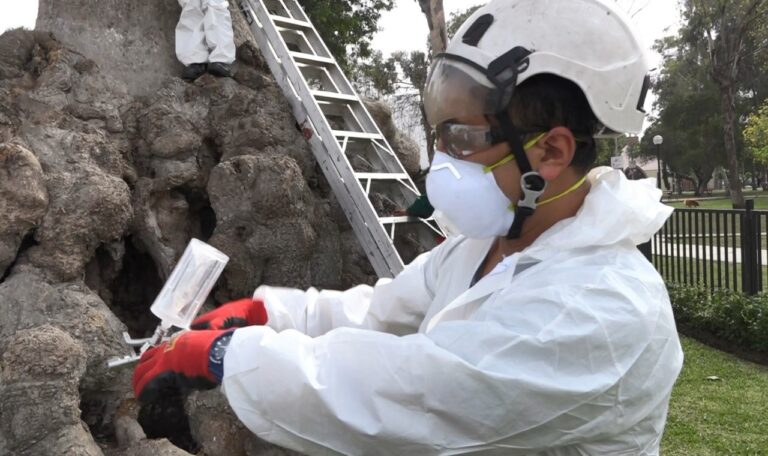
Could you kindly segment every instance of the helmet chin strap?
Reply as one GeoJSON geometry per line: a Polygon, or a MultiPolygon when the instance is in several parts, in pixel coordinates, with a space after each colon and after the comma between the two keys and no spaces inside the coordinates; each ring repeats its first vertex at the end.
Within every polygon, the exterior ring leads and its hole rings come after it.
{"type": "Polygon", "coordinates": [[[543,194],[546,187],[546,182],[538,172],[533,171],[524,149],[521,133],[514,124],[507,110],[502,110],[495,116],[499,123],[505,139],[510,146],[513,155],[521,173],[521,183],[522,197],[516,206],[514,221],[507,235],[507,239],[517,239],[521,236],[523,225],[527,218],[533,215],[537,206],[539,197],[543,194]]]}

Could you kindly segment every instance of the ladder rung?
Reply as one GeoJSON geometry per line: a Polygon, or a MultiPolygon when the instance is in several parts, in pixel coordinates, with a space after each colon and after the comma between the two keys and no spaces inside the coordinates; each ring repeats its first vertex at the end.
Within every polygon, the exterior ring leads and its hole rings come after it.
{"type": "Polygon", "coordinates": [[[409,178],[408,174],[404,173],[355,173],[355,177],[359,179],[382,180],[401,180],[409,178]]]}
{"type": "Polygon", "coordinates": [[[311,91],[312,95],[314,96],[317,101],[336,102],[340,101],[347,102],[355,102],[359,101],[357,97],[358,96],[339,93],[323,91],[311,91]]]}
{"type": "Polygon", "coordinates": [[[394,216],[392,217],[379,217],[379,221],[384,225],[389,224],[395,224],[416,223],[422,223],[422,219],[416,217],[404,216],[394,216]]]}
{"type": "MultiPolygon", "coordinates": [[[[368,172],[356,173],[349,159],[361,152],[378,155],[385,164],[390,158],[399,165],[398,159],[366,110],[354,88],[345,77],[317,31],[303,12],[299,0],[249,0],[241,2],[248,8],[242,8],[254,37],[262,50],[271,48],[273,52],[265,52],[265,60],[292,108],[295,119],[308,120],[316,126],[320,140],[310,141],[312,150],[374,269],[380,277],[393,277],[403,269],[403,263],[394,241],[399,230],[410,236],[410,228],[418,228],[418,236],[414,239],[422,249],[431,248],[436,243],[428,236],[429,232],[441,234],[436,222],[407,216],[394,216],[395,211],[378,215],[379,202],[371,193],[383,193],[382,197],[402,194],[410,197],[417,192],[416,186],[401,166],[359,168],[368,172]],[[318,72],[323,85],[319,86],[313,82],[318,72]],[[430,231],[423,237],[424,227],[430,231]]],[[[366,159],[367,154],[357,158],[366,159]]]]}
{"type": "Polygon", "coordinates": [[[277,26],[286,28],[302,30],[300,29],[313,29],[310,23],[289,18],[283,17],[285,16],[270,15],[270,17],[277,26]]]}
{"type": "Polygon", "coordinates": [[[356,139],[381,140],[384,139],[382,135],[373,133],[357,132],[351,131],[333,130],[333,135],[338,138],[344,138],[344,137],[356,139]]]}
{"type": "Polygon", "coordinates": [[[297,52],[290,52],[290,54],[297,63],[300,63],[312,65],[331,66],[335,65],[335,61],[331,58],[323,57],[310,54],[303,53],[297,52]]]}

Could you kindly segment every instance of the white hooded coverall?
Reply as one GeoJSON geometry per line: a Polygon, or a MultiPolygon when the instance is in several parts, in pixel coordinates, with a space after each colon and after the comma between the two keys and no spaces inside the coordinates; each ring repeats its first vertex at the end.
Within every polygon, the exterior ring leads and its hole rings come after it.
{"type": "Polygon", "coordinates": [[[665,285],[655,268],[635,248],[658,231],[672,211],[661,202],[653,180],[629,181],[617,170],[601,175],[576,216],[557,223],[524,251],[506,258],[495,270],[470,288],[470,281],[495,240],[472,240],[458,235],[413,261],[393,280],[380,280],[375,287],[361,286],[342,292],[259,287],[254,296],[265,301],[269,316],[268,326],[237,329],[225,355],[223,390],[240,421],[262,439],[309,454],[412,455],[490,454],[497,455],[657,455],[672,388],[684,361],[665,285]]]}
{"type": "Polygon", "coordinates": [[[195,63],[218,62],[228,64],[235,62],[236,52],[231,18],[227,0],[179,0],[182,11],[175,33],[177,59],[186,66],[195,63]]]}

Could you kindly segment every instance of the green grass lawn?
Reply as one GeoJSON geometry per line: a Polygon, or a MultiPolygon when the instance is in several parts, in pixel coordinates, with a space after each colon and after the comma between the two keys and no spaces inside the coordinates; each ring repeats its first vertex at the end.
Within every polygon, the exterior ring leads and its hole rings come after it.
{"type": "MultiPolygon", "coordinates": [[[[696,197],[688,197],[698,201],[700,209],[733,209],[732,201],[728,198],[699,199],[696,197]]],[[[763,194],[761,195],[748,195],[747,198],[755,200],[755,209],[759,209],[763,210],[768,209],[768,195],[763,194]]],[[[673,200],[665,203],[676,208],[686,208],[683,200],[677,201],[673,200]]]]}
{"type": "Polygon", "coordinates": [[[682,342],[685,355],[684,367],[673,391],[667,425],[662,443],[661,454],[677,456],[763,455],[768,453],[768,372],[768,368],[747,362],[722,352],[705,346],[691,339],[683,338],[682,342]],[[717,381],[706,380],[712,375],[722,379],[717,381]]]}

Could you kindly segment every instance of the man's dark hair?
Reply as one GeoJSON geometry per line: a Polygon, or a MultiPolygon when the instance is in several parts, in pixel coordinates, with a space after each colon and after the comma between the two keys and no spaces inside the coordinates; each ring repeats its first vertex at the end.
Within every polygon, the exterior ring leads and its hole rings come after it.
{"type": "Polygon", "coordinates": [[[586,174],[595,161],[597,153],[595,141],[593,137],[597,132],[599,122],[593,112],[583,92],[575,83],[552,74],[541,74],[531,77],[516,88],[510,105],[511,115],[518,127],[524,130],[546,131],[558,126],[568,127],[576,137],[576,150],[571,166],[586,174]]]}
{"type": "Polygon", "coordinates": [[[635,180],[646,179],[647,175],[643,169],[638,166],[634,165],[630,166],[624,170],[624,173],[629,180],[635,180]]]}

